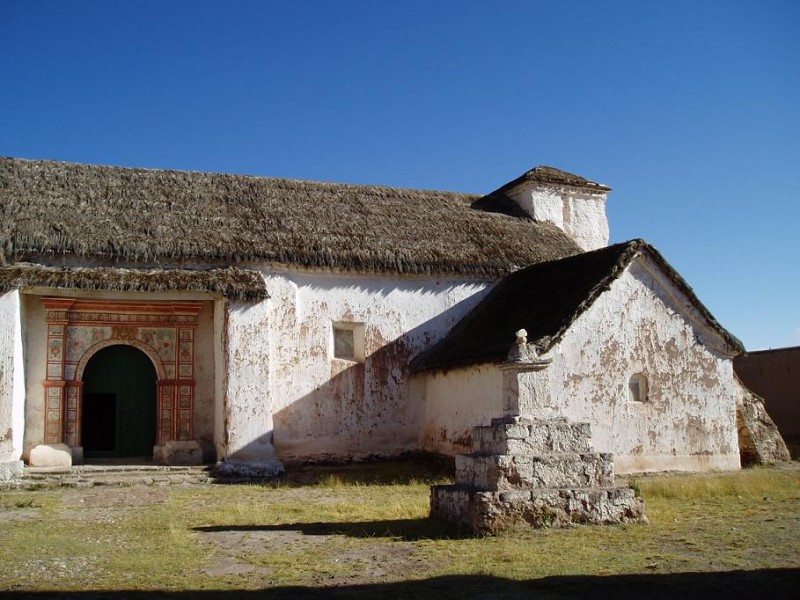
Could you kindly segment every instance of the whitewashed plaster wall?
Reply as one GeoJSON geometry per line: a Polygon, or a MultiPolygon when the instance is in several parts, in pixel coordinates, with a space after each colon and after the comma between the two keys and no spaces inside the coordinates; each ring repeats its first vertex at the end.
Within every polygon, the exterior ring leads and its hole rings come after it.
{"type": "Polygon", "coordinates": [[[203,301],[203,307],[197,318],[197,328],[195,332],[195,398],[194,437],[201,445],[205,460],[213,459],[215,432],[215,379],[214,304],[207,295],[192,293],[149,293],[143,294],[112,292],[87,292],[75,290],[62,291],[39,288],[23,295],[25,299],[23,312],[25,355],[25,396],[24,409],[25,427],[23,455],[27,461],[31,449],[44,441],[44,395],[42,383],[45,379],[47,326],[46,321],[46,311],[41,301],[42,297],[65,297],[100,300],[155,301],[203,301]]]}
{"type": "MultiPolygon", "coordinates": [[[[554,360],[548,368],[552,408],[574,421],[591,423],[593,447],[598,451],[615,453],[615,468],[618,473],[667,470],[739,469],[739,454],[735,412],[736,384],[730,359],[718,334],[709,328],[697,310],[687,302],[681,291],[650,260],[640,256],[573,324],[560,343],[547,355],[554,360]],[[646,402],[631,402],[628,386],[630,376],[638,372],[646,375],[650,388],[646,402]]],[[[421,443],[423,449],[448,454],[467,451],[471,438],[471,426],[487,424],[490,418],[502,415],[503,383],[501,370],[491,364],[425,373],[427,412],[421,443]]],[[[521,401],[533,396],[533,375],[522,374],[519,381],[521,401]]]]}
{"type": "MultiPolygon", "coordinates": [[[[552,353],[553,363],[548,369],[554,407],[572,420],[590,422],[592,429],[592,443],[597,451],[614,453],[618,473],[664,470],[738,469],[740,465],[735,408],[735,382],[729,353],[721,339],[669,278],[647,257],[638,257],[626,270],[571,327],[552,353]],[[630,376],[642,372],[648,380],[648,394],[645,402],[632,402],[628,386],[630,376]]],[[[529,376],[522,375],[520,388],[523,394],[529,376]]]]}
{"type": "Polygon", "coordinates": [[[447,372],[437,371],[418,375],[425,380],[426,409],[424,422],[420,437],[420,446],[423,450],[443,454],[453,454],[471,451],[473,427],[480,425],[489,425],[491,418],[503,415],[503,373],[495,365],[485,364],[456,369],[447,372]]]}
{"type": "Polygon", "coordinates": [[[197,327],[195,331],[195,383],[194,430],[194,439],[200,443],[203,451],[204,460],[209,461],[215,458],[214,440],[215,436],[215,383],[216,371],[215,367],[214,320],[214,301],[204,301],[200,312],[197,317],[197,327]]]}
{"type": "Polygon", "coordinates": [[[214,446],[216,458],[220,459],[226,455],[228,442],[225,417],[225,397],[227,386],[227,301],[223,299],[214,301],[213,322],[214,368],[215,372],[214,385],[214,446]]]}
{"type": "Polygon", "coordinates": [[[307,460],[339,460],[392,455],[419,448],[419,435],[424,415],[424,380],[410,378],[408,363],[413,357],[437,341],[482,298],[490,284],[485,281],[466,282],[462,279],[429,277],[390,277],[326,273],[283,273],[266,274],[269,313],[264,315],[264,324],[268,329],[270,363],[269,386],[274,422],[274,442],[280,459],[287,462],[307,460]],[[363,323],[365,360],[358,362],[333,358],[333,322],[363,323]]]}
{"type": "Polygon", "coordinates": [[[226,325],[224,343],[225,353],[225,377],[223,407],[224,440],[219,458],[230,462],[274,466],[276,456],[273,444],[273,402],[270,394],[271,378],[270,344],[269,340],[270,304],[266,301],[254,304],[232,301],[226,307],[226,325]]]}
{"type": "Polygon", "coordinates": [[[509,196],[536,221],[549,221],[559,227],[568,235],[584,250],[589,251],[607,246],[609,238],[609,226],[605,208],[608,192],[565,186],[547,185],[535,182],[525,182],[508,192],[509,196]]]}
{"type": "Polygon", "coordinates": [[[19,460],[22,455],[22,443],[24,428],[24,372],[22,328],[21,314],[22,308],[22,300],[18,291],[14,290],[0,295],[0,463],[19,460]]]}
{"type": "Polygon", "coordinates": [[[46,312],[38,296],[27,295],[23,319],[26,325],[25,330],[25,423],[23,457],[27,461],[29,457],[30,449],[44,442],[44,392],[42,383],[45,379],[46,367],[46,343],[47,339],[46,312]]]}

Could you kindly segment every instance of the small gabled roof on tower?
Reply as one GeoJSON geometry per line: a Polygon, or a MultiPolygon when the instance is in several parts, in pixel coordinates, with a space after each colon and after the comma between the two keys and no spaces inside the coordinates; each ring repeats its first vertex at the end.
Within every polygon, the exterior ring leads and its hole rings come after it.
{"type": "Polygon", "coordinates": [[[547,352],[559,342],[571,326],[624,271],[640,255],[647,254],[684,294],[687,300],[736,354],[744,351],[741,342],[720,325],[683,279],[650,244],[642,240],[633,240],[590,252],[530,266],[507,276],[435,346],[415,358],[411,365],[414,371],[448,369],[476,364],[501,362],[505,360],[515,338],[515,331],[523,327],[527,332],[529,343],[535,344],[542,353],[547,352]]]}
{"type": "Polygon", "coordinates": [[[604,184],[597,183],[580,176],[550,166],[540,165],[526,172],[517,178],[500,187],[491,194],[506,192],[511,190],[526,182],[532,182],[545,184],[562,185],[588,189],[603,192],[608,192],[612,189],[604,184]]]}

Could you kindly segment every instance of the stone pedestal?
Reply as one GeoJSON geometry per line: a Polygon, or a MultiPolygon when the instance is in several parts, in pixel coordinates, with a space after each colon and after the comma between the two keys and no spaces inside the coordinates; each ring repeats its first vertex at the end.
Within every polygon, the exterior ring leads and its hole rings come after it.
{"type": "Polygon", "coordinates": [[[630,488],[615,488],[612,455],[592,452],[589,443],[590,429],[587,423],[571,423],[563,418],[541,419],[525,417],[508,416],[492,420],[492,425],[473,428],[473,453],[456,456],[456,485],[431,487],[431,515],[465,525],[478,534],[491,534],[504,529],[521,526],[567,526],[575,523],[592,524],[608,524],[628,522],[645,522],[644,503],[630,488]]]}

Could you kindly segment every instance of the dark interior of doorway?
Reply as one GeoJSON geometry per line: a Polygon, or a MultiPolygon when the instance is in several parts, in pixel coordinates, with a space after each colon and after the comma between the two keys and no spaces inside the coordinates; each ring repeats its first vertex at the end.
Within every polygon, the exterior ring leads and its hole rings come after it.
{"type": "Polygon", "coordinates": [[[137,348],[127,345],[113,345],[98,351],[88,362],[83,375],[84,386],[81,425],[81,435],[85,461],[90,462],[100,459],[124,459],[130,462],[145,462],[152,459],[156,430],[156,371],[149,357],[137,348]]]}

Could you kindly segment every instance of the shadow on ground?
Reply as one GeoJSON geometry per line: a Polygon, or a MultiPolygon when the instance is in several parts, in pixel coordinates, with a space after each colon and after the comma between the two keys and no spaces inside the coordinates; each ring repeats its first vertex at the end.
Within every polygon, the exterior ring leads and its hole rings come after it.
{"type": "Polygon", "coordinates": [[[218,484],[248,484],[269,487],[304,487],[318,485],[387,485],[432,484],[452,482],[455,468],[453,458],[421,452],[410,452],[387,459],[377,458],[358,463],[338,463],[294,465],[287,466],[287,471],[279,476],[260,479],[251,477],[219,477],[214,481],[218,484]]]}
{"type": "Polygon", "coordinates": [[[305,535],[316,536],[342,535],[355,538],[389,538],[404,541],[413,541],[437,539],[461,539],[475,536],[469,529],[434,518],[423,518],[353,522],[326,522],[296,523],[269,525],[224,525],[193,528],[197,532],[265,532],[296,531],[305,535]]]}
{"type": "Polygon", "coordinates": [[[169,600],[253,600],[265,598],[309,598],[314,599],[343,598],[434,598],[438,600],[453,598],[612,598],[616,600],[637,599],[711,598],[728,600],[742,598],[795,598],[800,585],[800,569],[771,569],[767,570],[691,573],[594,576],[559,576],[527,581],[518,581],[488,576],[447,576],[415,581],[405,581],[393,583],[329,587],[311,587],[289,586],[249,591],[154,591],[148,592],[125,590],[110,592],[88,591],[68,592],[0,592],[2,598],[79,600],[120,599],[127,598],[152,600],[163,598],[169,600]]]}

